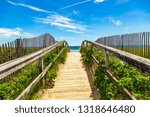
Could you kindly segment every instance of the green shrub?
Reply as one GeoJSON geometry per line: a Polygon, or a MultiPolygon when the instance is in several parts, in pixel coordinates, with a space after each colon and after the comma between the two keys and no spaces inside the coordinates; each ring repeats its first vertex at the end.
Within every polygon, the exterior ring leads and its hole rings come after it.
{"type": "Polygon", "coordinates": [[[85,64],[90,64],[92,61],[91,62],[92,58],[91,56],[92,52],[90,46],[86,47],[83,47],[82,50],[82,59],[85,64]]]}
{"type": "Polygon", "coordinates": [[[48,72],[46,77],[51,79],[55,79],[57,75],[56,71],[57,70],[53,69],[49,71],[48,72]]]}
{"type": "Polygon", "coordinates": [[[0,100],[7,99],[11,90],[11,88],[9,84],[10,83],[4,83],[0,85],[0,100]]]}
{"type": "MultiPolygon", "coordinates": [[[[98,67],[95,73],[94,80],[94,84],[100,89],[101,99],[127,99],[120,91],[124,88],[128,89],[132,94],[135,98],[140,99],[150,99],[150,76],[145,76],[140,72],[139,71],[128,64],[124,63],[118,59],[114,57],[110,56],[109,61],[109,69],[112,73],[118,80],[118,83],[114,84],[110,79],[104,72],[102,68],[98,67]]],[[[105,56],[104,52],[97,50],[99,49],[93,48],[93,52],[91,55],[90,51],[90,46],[86,47],[88,48],[82,48],[82,53],[83,61],[86,63],[90,64],[91,60],[91,56],[93,54],[100,63],[102,67],[103,66],[105,65],[105,56]]]]}

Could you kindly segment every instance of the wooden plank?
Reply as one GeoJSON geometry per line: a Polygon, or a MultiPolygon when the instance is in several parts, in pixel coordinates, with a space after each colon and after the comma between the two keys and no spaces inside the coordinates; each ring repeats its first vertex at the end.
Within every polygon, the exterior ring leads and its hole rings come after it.
{"type": "Polygon", "coordinates": [[[7,76],[12,73],[16,71],[29,64],[38,59],[44,55],[51,51],[55,48],[59,46],[59,45],[63,42],[65,41],[61,41],[61,42],[59,42],[53,45],[42,49],[38,51],[33,53],[19,58],[5,63],[0,65],[0,79],[2,79],[6,76],[7,76]]]}
{"type": "MultiPolygon", "coordinates": [[[[40,73],[43,72],[44,68],[43,59],[43,57],[40,57],[38,61],[39,63],[39,69],[40,73]]],[[[45,86],[45,78],[43,76],[42,80],[43,78],[43,86],[45,86]]]]}
{"type": "Polygon", "coordinates": [[[109,54],[107,50],[104,51],[105,55],[105,67],[108,68],[109,64],[109,54]]]}
{"type": "Polygon", "coordinates": [[[25,53],[25,39],[23,39],[22,44],[22,51],[24,52],[22,52],[24,57],[25,53]]]}
{"type": "Polygon", "coordinates": [[[21,38],[20,45],[20,57],[24,55],[23,52],[23,40],[21,38]]]}
{"type": "Polygon", "coordinates": [[[4,52],[5,58],[5,63],[7,60],[7,46],[5,42],[4,47],[5,54],[4,52]]]}
{"type": "Polygon", "coordinates": [[[149,37],[148,32],[146,32],[146,58],[148,58],[148,40],[149,38],[148,39],[148,35],[149,37]]]}
{"type": "Polygon", "coordinates": [[[6,62],[5,61],[5,46],[6,45],[2,44],[2,63],[6,62]]]}
{"type": "Polygon", "coordinates": [[[15,41],[12,42],[13,50],[13,59],[16,58],[17,58],[16,49],[15,45],[15,41]]]}
{"type": "Polygon", "coordinates": [[[18,59],[21,55],[21,39],[16,39],[15,44],[16,42],[16,51],[17,57],[18,59]]]}
{"type": "Polygon", "coordinates": [[[8,56],[8,60],[11,60],[10,53],[11,55],[10,50],[11,50],[10,46],[10,42],[7,43],[8,49],[7,48],[8,56]]]}
{"type": "Polygon", "coordinates": [[[150,75],[150,59],[147,59],[133,54],[119,50],[108,46],[97,43],[96,42],[86,41],[86,42],[90,43],[96,47],[97,48],[101,50],[101,51],[106,50],[110,53],[109,54],[118,58],[122,61],[123,61],[129,64],[137,69],[146,75],[150,75]]]}
{"type": "Polygon", "coordinates": [[[2,48],[0,44],[0,65],[2,62],[2,48]]]}
{"type": "Polygon", "coordinates": [[[13,54],[12,42],[10,42],[10,60],[12,60],[12,52],[13,54]]]}
{"type": "Polygon", "coordinates": [[[148,40],[147,45],[147,53],[149,60],[150,58],[150,53],[149,55],[150,50],[149,50],[150,48],[149,43],[150,45],[150,40],[149,36],[150,37],[149,33],[150,35],[149,31],[147,35],[149,37],[146,38],[148,38],[147,42],[148,40]]]}

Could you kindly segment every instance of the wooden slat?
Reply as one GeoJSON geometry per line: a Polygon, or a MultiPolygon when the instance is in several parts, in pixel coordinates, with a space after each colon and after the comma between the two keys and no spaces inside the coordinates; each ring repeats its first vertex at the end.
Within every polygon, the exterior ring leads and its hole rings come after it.
{"type": "Polygon", "coordinates": [[[3,43],[2,46],[2,57],[3,55],[2,59],[2,63],[5,62],[5,51],[6,53],[5,49],[5,45],[3,43]]]}
{"type": "Polygon", "coordinates": [[[0,65],[2,62],[2,48],[0,44],[0,65]]]}
{"type": "Polygon", "coordinates": [[[10,50],[10,43],[8,41],[7,46],[8,46],[7,50],[8,56],[8,60],[11,60],[10,53],[11,55],[10,50]]]}
{"type": "Polygon", "coordinates": [[[7,51],[7,44],[5,42],[4,46],[5,54],[4,52],[5,56],[5,61],[7,61],[8,54],[7,51]]]}

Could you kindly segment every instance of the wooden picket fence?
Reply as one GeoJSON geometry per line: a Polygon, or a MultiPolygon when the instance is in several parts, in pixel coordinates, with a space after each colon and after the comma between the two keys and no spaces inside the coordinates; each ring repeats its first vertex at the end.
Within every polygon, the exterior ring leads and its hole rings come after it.
{"type": "Polygon", "coordinates": [[[142,32],[140,33],[135,33],[127,34],[119,35],[115,35],[107,37],[103,37],[96,40],[96,42],[102,44],[113,47],[119,49],[120,49],[127,52],[137,55],[147,58],[149,58],[150,60],[150,32],[142,32]]]}
{"type": "Polygon", "coordinates": [[[42,48],[50,46],[48,45],[53,45],[55,43],[55,39],[49,34],[47,33],[45,34],[37,37],[31,38],[17,39],[14,41],[10,42],[0,45],[0,64],[4,63],[6,62],[20,57],[31,53],[41,49],[42,48]]]}

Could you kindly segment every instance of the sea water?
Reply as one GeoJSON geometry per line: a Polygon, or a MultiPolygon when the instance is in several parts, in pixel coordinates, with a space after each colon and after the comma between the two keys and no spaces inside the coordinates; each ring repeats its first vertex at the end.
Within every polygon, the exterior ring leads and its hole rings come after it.
{"type": "Polygon", "coordinates": [[[70,46],[70,51],[73,52],[78,52],[80,48],[80,46],[70,46]]]}

